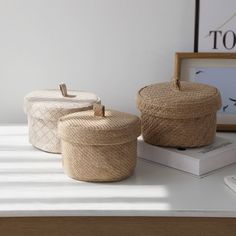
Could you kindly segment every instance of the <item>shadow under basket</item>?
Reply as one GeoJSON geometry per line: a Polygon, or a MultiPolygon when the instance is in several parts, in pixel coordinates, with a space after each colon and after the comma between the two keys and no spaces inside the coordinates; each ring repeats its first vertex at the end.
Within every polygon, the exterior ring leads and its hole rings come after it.
{"type": "Polygon", "coordinates": [[[93,111],[86,111],[72,114],[61,118],[59,122],[59,134],[61,139],[62,147],[63,166],[65,172],[68,176],[77,180],[93,182],[102,182],[119,181],[127,178],[132,174],[136,165],[137,153],[137,138],[140,134],[140,119],[136,116],[112,110],[107,110],[103,116],[98,115],[94,115],[93,111]]]}

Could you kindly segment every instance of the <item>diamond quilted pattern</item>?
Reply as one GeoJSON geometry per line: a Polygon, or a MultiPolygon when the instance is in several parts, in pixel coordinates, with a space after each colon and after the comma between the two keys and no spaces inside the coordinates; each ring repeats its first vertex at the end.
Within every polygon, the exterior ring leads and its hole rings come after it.
{"type": "Polygon", "coordinates": [[[47,152],[57,153],[61,153],[60,140],[58,137],[57,128],[57,122],[60,117],[67,115],[74,112],[91,109],[94,103],[100,103],[100,99],[95,94],[91,93],[75,91],[69,91],[70,94],[74,94],[76,96],[72,99],[73,98],[62,97],[60,91],[56,90],[45,90],[43,91],[35,91],[27,95],[24,99],[24,111],[28,114],[29,134],[29,142],[35,147],[47,152]]]}

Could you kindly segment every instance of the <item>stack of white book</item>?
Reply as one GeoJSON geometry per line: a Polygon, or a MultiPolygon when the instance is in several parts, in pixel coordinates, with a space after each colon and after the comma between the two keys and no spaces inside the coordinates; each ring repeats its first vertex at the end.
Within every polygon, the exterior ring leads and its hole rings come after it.
{"type": "Polygon", "coordinates": [[[143,141],[142,137],[139,137],[138,142],[138,156],[144,159],[180,170],[202,177],[212,172],[213,171],[236,162],[236,137],[228,135],[221,137],[216,137],[214,143],[208,146],[200,148],[181,149],[171,148],[165,148],[151,145],[143,141]]]}

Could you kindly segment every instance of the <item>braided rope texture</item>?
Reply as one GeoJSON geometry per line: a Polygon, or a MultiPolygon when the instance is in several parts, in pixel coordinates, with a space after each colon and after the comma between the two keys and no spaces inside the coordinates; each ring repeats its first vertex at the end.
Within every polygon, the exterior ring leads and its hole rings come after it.
{"type": "Polygon", "coordinates": [[[207,145],[213,142],[216,132],[216,112],[221,106],[221,99],[220,92],[214,87],[207,85],[188,82],[181,82],[180,90],[173,89],[170,83],[164,83],[152,85],[145,87],[139,91],[137,99],[137,105],[141,113],[143,139],[148,143],[155,145],[169,147],[199,147],[207,145]]]}
{"type": "Polygon", "coordinates": [[[61,139],[61,143],[64,169],[66,174],[74,179],[92,182],[102,182],[119,181],[128,177],[133,173],[136,164],[137,152],[137,138],[141,132],[141,122],[138,117],[130,114],[111,110],[105,110],[105,117],[95,116],[93,111],[87,111],[76,113],[60,118],[58,125],[58,132],[61,139]]]}
{"type": "Polygon", "coordinates": [[[215,112],[221,108],[221,96],[219,90],[216,88],[208,85],[189,82],[181,82],[181,86],[180,90],[173,89],[170,83],[164,83],[156,84],[144,87],[138,92],[137,101],[137,105],[139,110],[150,114],[159,117],[171,119],[184,119],[201,117],[215,112]]]}
{"type": "Polygon", "coordinates": [[[135,139],[140,135],[141,129],[141,121],[137,116],[126,113],[113,110],[105,110],[105,117],[94,116],[94,112],[90,110],[86,111],[75,113],[59,118],[58,131],[61,138],[70,142],[82,144],[87,145],[102,145],[119,144],[128,142],[135,139]]]}
{"type": "Polygon", "coordinates": [[[82,181],[95,182],[106,182],[119,181],[127,178],[132,175],[135,168],[137,156],[137,140],[127,143],[116,145],[106,145],[108,146],[100,145],[76,145],[72,143],[62,140],[63,165],[65,173],[70,177],[74,179],[82,181]]]}
{"type": "Polygon", "coordinates": [[[182,119],[178,120],[174,119],[166,119],[160,118],[143,113],[141,116],[142,122],[142,131],[143,137],[145,142],[155,145],[167,147],[185,147],[183,148],[199,147],[211,144],[215,138],[216,130],[216,113],[211,114],[206,116],[192,119],[182,119]]]}

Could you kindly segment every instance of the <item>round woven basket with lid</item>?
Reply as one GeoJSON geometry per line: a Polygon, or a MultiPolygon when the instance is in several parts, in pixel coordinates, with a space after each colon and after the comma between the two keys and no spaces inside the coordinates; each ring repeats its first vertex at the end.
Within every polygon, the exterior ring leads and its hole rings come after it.
{"type": "Polygon", "coordinates": [[[61,85],[61,90],[44,90],[36,91],[32,92],[25,96],[24,101],[24,110],[27,115],[28,119],[29,133],[29,142],[34,146],[39,149],[47,152],[56,153],[61,153],[61,149],[60,140],[58,136],[57,129],[57,123],[59,118],[68,114],[85,110],[92,109],[95,103],[100,103],[100,99],[95,94],[87,92],[79,91],[67,91],[65,85],[61,85]]]}
{"type": "Polygon", "coordinates": [[[141,132],[141,124],[140,119],[136,116],[129,114],[112,110],[106,110],[103,114],[103,112],[96,114],[96,111],[87,111],[76,113],[60,118],[58,126],[58,130],[62,145],[63,166],[66,174],[71,177],[78,180],[96,182],[118,181],[129,177],[133,172],[136,164],[137,152],[137,138],[141,132]]]}
{"type": "Polygon", "coordinates": [[[142,128],[142,132],[144,140],[149,143],[154,145],[174,147],[198,147],[207,145],[212,143],[214,139],[216,131],[216,112],[221,106],[221,98],[220,93],[217,88],[204,84],[189,82],[182,82],[175,80],[170,83],[163,83],[151,85],[143,88],[138,92],[137,101],[137,106],[141,112],[142,128]]]}

